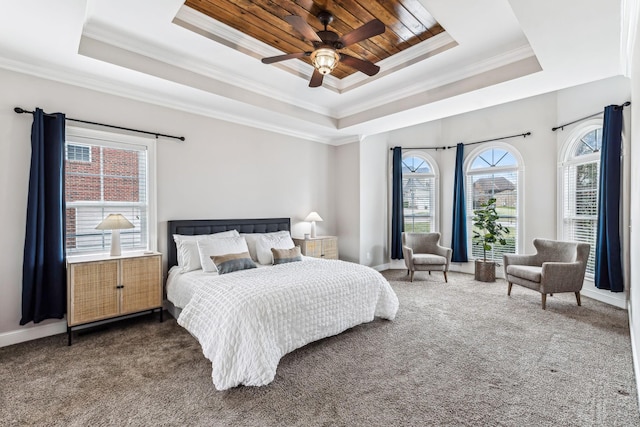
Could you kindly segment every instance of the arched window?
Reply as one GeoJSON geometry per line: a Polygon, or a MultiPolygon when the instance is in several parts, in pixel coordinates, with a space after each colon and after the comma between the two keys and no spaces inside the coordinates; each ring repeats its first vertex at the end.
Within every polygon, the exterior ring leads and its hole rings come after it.
{"type": "Polygon", "coordinates": [[[437,184],[438,172],[434,162],[426,154],[415,152],[403,152],[402,167],[404,230],[408,232],[430,232],[438,230],[437,217],[437,184]]]}
{"type": "Polygon", "coordinates": [[[483,247],[473,242],[473,210],[480,208],[481,204],[492,198],[496,198],[496,209],[500,218],[499,222],[510,230],[506,237],[507,245],[494,245],[493,249],[487,253],[487,259],[501,262],[503,253],[517,253],[520,217],[519,196],[521,185],[520,172],[522,168],[522,161],[518,153],[511,147],[505,144],[499,144],[488,148],[484,146],[472,152],[466,162],[467,221],[469,252],[472,258],[483,258],[483,247]]]}
{"type": "Polygon", "coordinates": [[[589,243],[591,247],[586,272],[587,277],[593,278],[595,267],[595,250],[597,227],[597,212],[599,185],[600,153],[602,141],[602,120],[596,120],[583,124],[574,130],[569,136],[562,151],[562,161],[560,178],[562,187],[562,228],[561,233],[562,239],[589,243]]]}

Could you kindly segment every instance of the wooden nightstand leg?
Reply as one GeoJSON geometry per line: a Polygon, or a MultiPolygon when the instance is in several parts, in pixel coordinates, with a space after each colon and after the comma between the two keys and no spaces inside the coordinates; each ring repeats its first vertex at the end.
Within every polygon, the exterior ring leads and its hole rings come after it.
{"type": "Polygon", "coordinates": [[[160,323],[164,322],[163,321],[163,307],[160,307],[160,323]]]}
{"type": "Polygon", "coordinates": [[[70,326],[67,326],[68,342],[68,346],[71,346],[72,344],[72,330],[70,326]]]}

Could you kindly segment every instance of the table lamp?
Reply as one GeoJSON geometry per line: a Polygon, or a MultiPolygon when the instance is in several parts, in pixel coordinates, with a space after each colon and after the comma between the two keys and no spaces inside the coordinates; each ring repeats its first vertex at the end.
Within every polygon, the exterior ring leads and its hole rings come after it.
{"type": "Polygon", "coordinates": [[[306,220],[304,221],[311,222],[311,226],[310,235],[311,239],[316,237],[316,221],[323,221],[323,220],[319,215],[318,213],[314,211],[309,214],[305,219],[306,220]]]}
{"type": "Polygon", "coordinates": [[[120,233],[120,229],[129,229],[134,228],[133,224],[121,214],[110,214],[95,228],[99,230],[112,230],[111,237],[111,243],[110,256],[121,256],[120,233]]]}

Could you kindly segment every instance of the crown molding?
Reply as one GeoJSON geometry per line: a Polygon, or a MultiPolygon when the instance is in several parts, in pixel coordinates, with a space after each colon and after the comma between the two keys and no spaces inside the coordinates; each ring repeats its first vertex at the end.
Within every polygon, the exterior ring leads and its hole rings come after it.
{"type": "Polygon", "coordinates": [[[0,57],[0,68],[48,80],[79,87],[137,101],[233,123],[297,138],[314,142],[333,145],[339,144],[342,137],[336,138],[322,136],[311,133],[304,132],[258,120],[252,120],[247,117],[228,113],[218,109],[208,108],[178,101],[174,97],[142,89],[135,86],[124,84],[120,81],[108,80],[104,78],[96,78],[67,69],[59,69],[42,66],[36,66],[27,63],[0,57]]]}
{"type": "Polygon", "coordinates": [[[320,107],[316,104],[302,101],[298,98],[288,95],[276,90],[271,86],[261,83],[255,79],[245,78],[240,76],[232,70],[222,67],[217,63],[187,56],[182,52],[168,48],[169,47],[150,43],[129,35],[121,30],[91,20],[83,28],[82,37],[86,37],[114,47],[156,60],[167,64],[193,72],[223,83],[246,90],[296,106],[326,116],[330,115],[329,109],[320,107]]]}
{"type": "MultiPolygon", "coordinates": [[[[173,23],[233,49],[258,59],[286,53],[247,35],[231,27],[187,6],[183,5],[179,10],[173,23]]],[[[378,62],[381,72],[374,76],[369,76],[356,72],[342,79],[338,79],[331,75],[325,76],[323,80],[323,87],[339,93],[343,93],[355,89],[391,73],[451,48],[457,46],[457,42],[447,33],[443,32],[429,39],[378,62]]],[[[282,61],[274,65],[283,70],[308,80],[313,72],[313,67],[304,61],[282,61]]]]}
{"type": "Polygon", "coordinates": [[[339,110],[336,115],[340,119],[372,109],[382,105],[387,105],[428,90],[464,80],[491,70],[535,56],[535,55],[529,44],[511,50],[477,62],[468,66],[460,67],[443,75],[425,79],[397,90],[388,92],[373,99],[369,98],[362,102],[358,103],[354,103],[349,106],[339,110]]]}
{"type": "Polygon", "coordinates": [[[448,33],[443,32],[420,43],[382,60],[376,64],[382,69],[377,75],[371,77],[361,73],[355,73],[342,79],[339,86],[340,93],[344,93],[362,86],[362,84],[372,82],[380,78],[419,62],[458,45],[458,44],[448,33]]]}
{"type": "MultiPolygon", "coordinates": [[[[255,58],[259,60],[264,57],[274,56],[286,53],[241,32],[194,9],[182,5],[172,23],[194,32],[216,42],[255,58]]],[[[311,78],[314,68],[310,65],[302,61],[285,61],[270,65],[307,80],[311,78]]],[[[330,75],[323,78],[323,87],[339,92],[339,84],[340,80],[330,75]]]]}

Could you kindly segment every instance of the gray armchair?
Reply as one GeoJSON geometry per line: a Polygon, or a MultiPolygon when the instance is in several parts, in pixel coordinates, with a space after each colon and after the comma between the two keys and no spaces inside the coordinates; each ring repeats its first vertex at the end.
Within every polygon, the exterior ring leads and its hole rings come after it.
{"type": "Polygon", "coordinates": [[[448,282],[447,274],[451,259],[452,253],[451,249],[439,245],[440,233],[436,232],[430,233],[424,233],[402,232],[402,240],[403,254],[408,273],[412,283],[415,270],[416,271],[434,271],[443,271],[445,282],[448,282]]]}
{"type": "Polygon", "coordinates": [[[590,249],[590,245],[586,243],[558,241],[543,239],[534,239],[533,243],[537,250],[537,254],[529,255],[503,254],[505,279],[508,283],[508,295],[510,296],[513,283],[538,291],[542,294],[542,310],[546,309],[546,296],[562,292],[574,292],[577,300],[577,305],[581,306],[580,294],[583,284],[590,249]]]}

